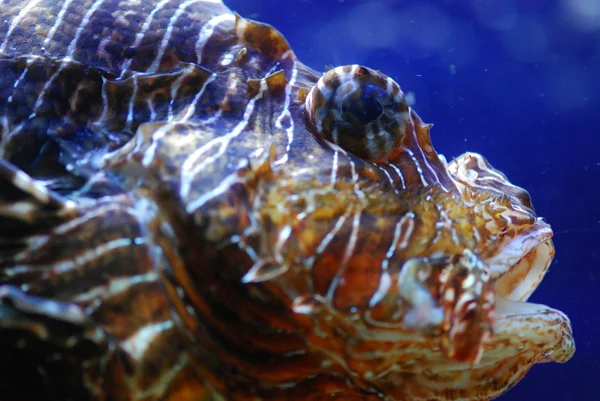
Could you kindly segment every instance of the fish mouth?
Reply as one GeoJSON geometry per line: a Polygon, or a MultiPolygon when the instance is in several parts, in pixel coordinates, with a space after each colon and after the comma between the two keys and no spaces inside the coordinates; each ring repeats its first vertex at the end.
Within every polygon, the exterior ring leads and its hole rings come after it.
{"type": "Polygon", "coordinates": [[[498,245],[499,252],[482,260],[490,270],[495,301],[494,316],[492,320],[492,337],[485,347],[480,363],[491,365],[500,363],[510,358],[519,358],[522,366],[530,366],[535,363],[548,361],[565,362],[570,359],[575,350],[570,321],[565,314],[548,306],[526,302],[541,282],[554,256],[554,246],[552,242],[552,231],[549,225],[535,215],[529,194],[523,189],[510,183],[506,176],[491,166],[484,157],[476,153],[465,153],[448,164],[448,172],[460,193],[464,195],[468,190],[474,188],[480,192],[486,192],[492,196],[496,195],[508,200],[510,204],[499,216],[509,226],[502,228],[491,219],[488,221],[490,232],[505,232],[504,240],[498,245]],[[524,225],[520,224],[524,219],[529,222],[524,225]],[[505,235],[510,232],[517,233],[513,235],[505,235]]]}
{"type": "Polygon", "coordinates": [[[575,350],[570,321],[564,313],[545,305],[526,302],[541,282],[554,256],[554,246],[552,240],[552,231],[549,225],[539,218],[535,223],[522,233],[505,241],[499,253],[486,260],[491,272],[494,283],[495,301],[495,317],[493,327],[493,340],[487,345],[481,362],[498,360],[513,355],[526,354],[533,358],[533,363],[553,361],[563,363],[570,359],[575,350]]]}
{"type": "Polygon", "coordinates": [[[554,256],[554,246],[551,239],[553,234],[549,225],[539,218],[536,223],[520,234],[512,238],[506,239],[500,248],[501,252],[484,261],[489,266],[494,283],[494,288],[496,296],[515,301],[526,301],[540,284],[554,256]]]}

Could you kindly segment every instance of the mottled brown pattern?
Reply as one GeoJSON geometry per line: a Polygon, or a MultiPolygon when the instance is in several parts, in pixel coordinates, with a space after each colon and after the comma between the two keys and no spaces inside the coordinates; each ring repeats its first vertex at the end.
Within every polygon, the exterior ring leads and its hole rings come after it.
{"type": "Polygon", "coordinates": [[[0,399],[8,401],[82,400],[97,401],[299,400],[482,401],[497,397],[521,379],[535,362],[568,360],[575,350],[569,320],[558,310],[525,302],[540,282],[554,254],[549,225],[536,216],[528,192],[512,184],[480,155],[467,153],[448,163],[434,150],[427,126],[408,105],[399,86],[384,74],[359,66],[335,67],[322,76],[299,62],[281,34],[271,27],[233,14],[218,0],[7,0],[0,2],[0,206],[0,399]]]}

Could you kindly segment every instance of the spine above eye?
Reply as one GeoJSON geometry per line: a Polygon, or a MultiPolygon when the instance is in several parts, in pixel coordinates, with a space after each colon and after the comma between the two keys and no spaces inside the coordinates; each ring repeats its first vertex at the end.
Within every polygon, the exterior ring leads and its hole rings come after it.
{"type": "Polygon", "coordinates": [[[386,162],[399,154],[407,129],[411,127],[410,109],[403,93],[397,83],[389,77],[377,71],[356,65],[333,68],[323,75],[309,93],[305,105],[310,123],[315,134],[366,160],[377,162],[386,162]]]}

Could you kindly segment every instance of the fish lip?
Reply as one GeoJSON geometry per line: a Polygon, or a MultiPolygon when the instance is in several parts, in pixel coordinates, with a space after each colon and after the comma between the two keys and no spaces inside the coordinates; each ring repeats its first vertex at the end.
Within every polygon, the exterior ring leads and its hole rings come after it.
{"type": "Polygon", "coordinates": [[[575,344],[570,320],[566,314],[561,311],[542,304],[518,301],[512,301],[499,296],[496,300],[496,318],[494,324],[494,335],[498,343],[505,341],[512,343],[517,354],[526,348],[537,349],[535,363],[550,362],[564,363],[570,360],[575,352],[575,344]]]}
{"type": "MultiPolygon", "coordinates": [[[[489,347],[506,341],[509,345],[502,354],[506,357],[518,355],[528,350],[536,355],[534,363],[553,361],[563,363],[569,360],[575,352],[575,347],[570,320],[563,312],[545,305],[527,302],[527,300],[539,285],[554,257],[554,246],[552,240],[552,230],[546,222],[538,218],[535,223],[518,235],[507,240],[503,245],[499,253],[486,260],[491,272],[495,298],[495,317],[493,323],[493,338],[489,347]]],[[[483,363],[493,361],[498,355],[488,355],[484,352],[483,363]]]]}
{"type": "Polygon", "coordinates": [[[535,223],[519,234],[506,240],[497,254],[484,261],[490,269],[492,279],[494,283],[494,291],[497,296],[513,301],[526,301],[540,284],[554,257],[554,246],[551,240],[553,233],[549,225],[539,217],[535,223]]]}

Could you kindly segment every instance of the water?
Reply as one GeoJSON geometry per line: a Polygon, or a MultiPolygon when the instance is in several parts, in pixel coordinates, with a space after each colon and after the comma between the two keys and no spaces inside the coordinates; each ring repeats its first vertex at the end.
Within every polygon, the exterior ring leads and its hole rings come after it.
{"type": "Polygon", "coordinates": [[[531,301],[549,304],[567,313],[572,322],[578,349],[574,358],[565,365],[552,364],[536,365],[523,381],[502,397],[502,401],[523,401],[531,398],[552,401],[595,401],[599,399],[600,338],[598,269],[600,259],[600,100],[600,0],[527,1],[507,0],[438,1],[262,0],[229,0],[225,3],[243,16],[269,23],[282,31],[301,60],[319,71],[327,65],[361,64],[381,70],[395,79],[405,91],[415,94],[415,108],[424,120],[435,124],[432,134],[436,149],[450,158],[468,150],[482,153],[513,182],[527,189],[532,196],[537,212],[554,227],[557,257],[531,301]]]}

